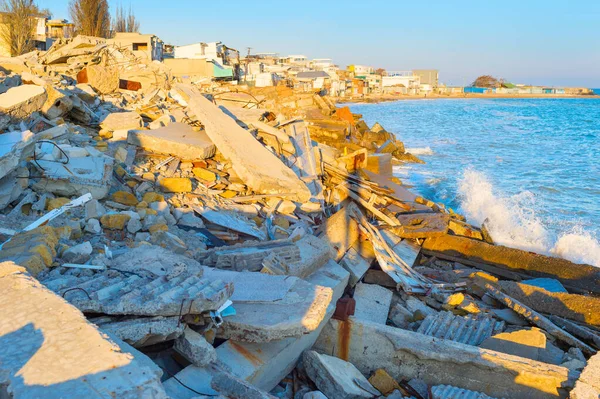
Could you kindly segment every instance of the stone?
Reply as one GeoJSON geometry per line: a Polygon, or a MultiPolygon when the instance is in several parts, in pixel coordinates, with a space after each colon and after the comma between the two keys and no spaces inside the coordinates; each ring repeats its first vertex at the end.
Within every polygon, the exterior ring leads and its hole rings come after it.
{"type": "Polygon", "coordinates": [[[71,202],[71,199],[63,197],[59,197],[51,199],[50,199],[47,204],[46,209],[49,211],[60,208],[70,202],[71,202]]]}
{"type": "Polygon", "coordinates": [[[135,196],[129,192],[125,191],[118,191],[114,193],[113,192],[112,197],[111,197],[113,201],[124,205],[135,206],[139,202],[135,196]]]}
{"type": "Polygon", "coordinates": [[[101,330],[113,335],[133,346],[137,348],[153,345],[159,343],[176,339],[183,334],[185,324],[180,322],[178,317],[147,317],[121,318],[117,319],[110,317],[103,317],[90,320],[98,326],[101,330]]]}
{"type": "Polygon", "coordinates": [[[299,179],[293,171],[271,152],[253,137],[251,133],[238,125],[235,120],[220,109],[192,87],[180,84],[175,87],[178,94],[185,99],[191,112],[201,121],[205,128],[205,132],[224,157],[231,161],[232,167],[243,182],[256,193],[273,194],[285,194],[289,199],[307,202],[311,197],[311,193],[306,184],[299,179]]]}
{"type": "Polygon", "coordinates": [[[505,353],[534,360],[539,360],[541,351],[546,349],[547,341],[546,335],[538,328],[532,328],[497,334],[483,341],[479,346],[483,348],[505,353]]]}
{"type": "Polygon", "coordinates": [[[104,207],[97,199],[92,199],[85,204],[85,219],[88,220],[92,218],[96,219],[100,219],[106,212],[104,207]]]}
{"type": "Polygon", "coordinates": [[[166,223],[158,223],[151,225],[148,229],[151,235],[152,234],[159,232],[168,232],[168,227],[166,223]]]}
{"type": "Polygon", "coordinates": [[[183,215],[182,215],[180,219],[177,222],[179,225],[188,227],[197,228],[203,228],[204,226],[202,219],[196,216],[192,213],[187,213],[183,215]]]}
{"type": "Polygon", "coordinates": [[[350,215],[346,207],[342,207],[339,211],[334,214],[321,225],[315,234],[318,238],[326,239],[335,250],[336,252],[335,261],[339,261],[353,244],[358,241],[359,235],[359,230],[358,223],[350,215]]]}
{"type": "Polygon", "coordinates": [[[263,391],[243,380],[223,370],[212,367],[213,377],[210,385],[219,392],[229,398],[260,399],[277,399],[268,393],[263,391]]]}
{"type": "Polygon", "coordinates": [[[46,92],[44,88],[36,85],[23,85],[11,88],[6,92],[0,95],[0,111],[11,116],[11,117],[19,119],[26,119],[33,113],[41,110],[46,100],[47,96],[46,92]]]}
{"type": "Polygon", "coordinates": [[[356,304],[354,316],[360,319],[382,324],[386,324],[391,304],[393,292],[383,287],[377,285],[358,283],[355,288],[354,297],[356,304]]]}
{"type": "Polygon", "coordinates": [[[438,312],[434,309],[431,308],[424,303],[420,300],[413,297],[409,297],[406,301],[406,307],[413,315],[413,321],[422,320],[431,315],[436,315],[438,312]]]}
{"type": "Polygon", "coordinates": [[[168,399],[160,381],[162,371],[146,357],[123,343],[118,343],[100,332],[97,327],[90,323],[81,312],[34,279],[22,268],[10,262],[0,264],[0,312],[3,316],[0,322],[0,383],[4,392],[15,398],[43,398],[54,399],[71,397],[135,399],[141,397],[168,399]]]}
{"type": "Polygon", "coordinates": [[[127,231],[132,234],[134,234],[141,230],[143,226],[139,218],[131,218],[127,224],[127,231]]]}
{"type": "Polygon", "coordinates": [[[194,365],[200,367],[206,366],[216,361],[217,357],[216,351],[212,345],[208,343],[202,335],[188,327],[186,327],[182,336],[179,337],[175,342],[174,349],[180,354],[194,365]]]}
{"type": "Polygon", "coordinates": [[[103,228],[111,230],[123,230],[128,222],[131,218],[131,216],[126,214],[106,214],[101,217],[100,221],[103,228]]]}
{"type": "Polygon", "coordinates": [[[192,126],[182,123],[170,123],[168,126],[152,130],[133,130],[128,132],[127,143],[143,148],[148,151],[160,154],[170,155],[178,157],[179,159],[188,160],[204,159],[213,157],[216,151],[216,147],[209,138],[205,131],[196,131],[192,126]]]}
{"type": "Polygon", "coordinates": [[[328,399],[322,392],[318,391],[313,391],[305,393],[302,397],[302,399],[328,399]]]}
{"type": "Polygon", "coordinates": [[[115,92],[119,89],[119,72],[114,68],[98,65],[89,65],[77,74],[77,83],[87,83],[100,94],[107,94],[115,92]]]}
{"type": "Polygon", "coordinates": [[[181,193],[192,192],[192,181],[188,178],[162,178],[158,180],[158,185],[161,190],[165,192],[181,193]]]}
{"type": "Polygon", "coordinates": [[[109,114],[100,122],[100,126],[102,129],[115,132],[121,130],[137,129],[143,126],[143,122],[141,117],[138,113],[134,112],[114,112],[109,114]]]}
{"type": "Polygon", "coordinates": [[[306,351],[303,356],[303,364],[307,374],[319,389],[329,399],[348,399],[371,398],[380,394],[359,371],[354,365],[338,358],[318,353],[314,351],[306,351]]]}
{"type": "Polygon", "coordinates": [[[151,234],[150,242],[155,245],[165,248],[169,249],[178,254],[183,254],[188,249],[185,243],[175,235],[167,231],[161,230],[155,232],[151,234]]]}
{"type": "Polygon", "coordinates": [[[71,247],[62,254],[62,258],[65,263],[85,264],[90,258],[93,251],[92,244],[88,241],[71,247]]]}
{"type": "Polygon", "coordinates": [[[502,398],[526,398],[547,399],[553,397],[568,396],[566,391],[573,387],[577,376],[566,368],[472,346],[427,336],[411,331],[359,320],[351,316],[346,322],[331,319],[322,332],[313,350],[349,361],[364,375],[369,375],[379,368],[383,368],[396,380],[422,379],[428,385],[451,385],[466,389],[479,391],[493,397],[502,398]]]}
{"type": "Polygon", "coordinates": [[[159,193],[153,192],[146,192],[143,196],[142,201],[147,203],[148,204],[152,203],[153,202],[160,202],[165,201],[165,199],[163,195],[159,193]]]}
{"type": "Polygon", "coordinates": [[[369,383],[376,389],[384,395],[388,395],[394,391],[401,389],[397,381],[392,378],[384,369],[377,369],[369,379],[369,383]]]}
{"type": "Polygon", "coordinates": [[[94,234],[100,234],[102,231],[99,220],[91,218],[93,219],[87,219],[86,225],[84,230],[89,233],[94,234]]]}

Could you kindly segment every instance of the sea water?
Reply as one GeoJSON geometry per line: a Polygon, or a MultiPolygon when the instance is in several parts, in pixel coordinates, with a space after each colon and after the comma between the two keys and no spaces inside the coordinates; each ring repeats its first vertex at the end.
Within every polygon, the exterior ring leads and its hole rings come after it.
{"type": "Polygon", "coordinates": [[[600,99],[452,99],[406,100],[388,103],[350,105],[353,112],[362,114],[369,127],[377,121],[404,142],[407,150],[424,160],[427,164],[407,164],[394,169],[396,175],[421,195],[459,211],[472,223],[479,225],[485,221],[492,237],[497,243],[584,263],[600,266],[600,99]]]}

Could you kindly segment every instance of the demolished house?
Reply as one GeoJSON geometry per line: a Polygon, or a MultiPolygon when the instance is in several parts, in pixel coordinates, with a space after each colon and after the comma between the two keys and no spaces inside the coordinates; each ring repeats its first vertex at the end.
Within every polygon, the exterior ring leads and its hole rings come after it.
{"type": "Polygon", "coordinates": [[[294,398],[559,398],[588,399],[600,397],[600,268],[497,245],[484,227],[469,225],[461,215],[411,192],[392,172],[392,165],[421,160],[406,152],[403,143],[379,124],[370,127],[347,107],[338,108],[329,98],[284,87],[268,87],[233,93],[227,84],[195,85],[173,77],[163,64],[144,61],[128,50],[92,37],[59,40],[51,49],[1,61],[0,126],[0,396],[8,398],[294,398]]]}

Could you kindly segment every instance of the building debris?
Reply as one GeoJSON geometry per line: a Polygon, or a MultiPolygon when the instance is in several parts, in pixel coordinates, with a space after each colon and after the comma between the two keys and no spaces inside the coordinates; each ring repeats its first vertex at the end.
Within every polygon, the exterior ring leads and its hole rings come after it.
{"type": "MultiPolygon", "coordinates": [[[[209,52],[201,59],[178,58],[162,63],[162,42],[153,35],[118,34],[113,40],[82,36],[60,39],[48,50],[0,60],[0,216],[0,344],[1,387],[11,397],[63,397],[70,396],[191,399],[196,397],[257,398],[387,397],[392,398],[597,398],[600,338],[597,298],[600,276],[598,268],[495,244],[484,224],[476,227],[452,210],[410,191],[394,174],[393,165],[422,161],[406,152],[405,145],[378,123],[370,127],[347,107],[337,107],[331,94],[369,89],[361,79],[349,80],[314,68],[301,56],[240,64],[239,52],[217,43],[182,46],[176,53],[209,52]]],[[[389,80],[414,79],[413,75],[384,77],[389,80]]]]}

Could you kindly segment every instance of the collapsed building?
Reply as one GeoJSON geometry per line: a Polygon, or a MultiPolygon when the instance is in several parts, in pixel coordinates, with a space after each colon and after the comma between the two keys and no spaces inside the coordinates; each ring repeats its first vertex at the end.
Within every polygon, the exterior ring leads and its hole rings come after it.
{"type": "Polygon", "coordinates": [[[453,210],[414,194],[392,172],[392,164],[421,161],[405,151],[403,143],[379,124],[370,127],[347,107],[339,108],[329,98],[280,86],[254,89],[214,82],[195,83],[173,76],[164,64],[134,55],[130,49],[95,38],[81,37],[59,41],[48,51],[1,59],[0,106],[0,236],[0,396],[10,398],[295,398],[598,398],[600,394],[600,269],[494,244],[485,226],[472,226],[453,210]]]}

